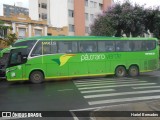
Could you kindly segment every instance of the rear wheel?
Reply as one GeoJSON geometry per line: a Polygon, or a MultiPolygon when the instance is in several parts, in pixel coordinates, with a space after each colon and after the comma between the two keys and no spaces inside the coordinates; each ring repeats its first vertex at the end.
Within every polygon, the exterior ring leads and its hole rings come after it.
{"type": "Polygon", "coordinates": [[[130,65],[128,73],[130,75],[128,76],[135,77],[139,75],[139,70],[137,66],[131,66],[130,65]]]}
{"type": "Polygon", "coordinates": [[[126,71],[125,67],[121,66],[118,66],[115,71],[115,75],[118,77],[122,77],[126,76],[126,71]]]}
{"type": "Polygon", "coordinates": [[[42,72],[40,71],[33,71],[30,76],[30,80],[32,83],[36,83],[36,84],[40,83],[44,81],[44,76],[42,72]]]}

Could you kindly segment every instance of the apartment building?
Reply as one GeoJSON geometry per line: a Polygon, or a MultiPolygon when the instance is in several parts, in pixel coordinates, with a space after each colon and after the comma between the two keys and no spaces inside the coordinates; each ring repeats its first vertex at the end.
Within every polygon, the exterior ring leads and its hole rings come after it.
{"type": "Polygon", "coordinates": [[[43,20],[41,19],[47,20],[47,24],[50,26],[59,28],[64,27],[68,27],[68,35],[75,35],[80,36],[89,35],[90,31],[90,25],[93,24],[94,20],[97,16],[99,14],[106,10],[111,5],[113,0],[31,0],[33,1],[29,1],[29,14],[31,18],[31,19],[36,20],[43,20]]]}

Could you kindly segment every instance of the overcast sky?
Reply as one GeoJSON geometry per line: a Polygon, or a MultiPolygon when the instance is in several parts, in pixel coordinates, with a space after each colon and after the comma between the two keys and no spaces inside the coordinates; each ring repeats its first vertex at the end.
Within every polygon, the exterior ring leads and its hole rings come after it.
{"type": "MultiPolygon", "coordinates": [[[[137,4],[142,5],[146,4],[146,7],[151,7],[149,6],[153,7],[156,6],[160,6],[160,0],[129,0],[134,3],[139,3],[137,4]]],[[[0,0],[0,3],[14,5],[14,3],[21,2],[22,2],[22,6],[25,7],[29,8],[28,7],[28,1],[30,0],[0,0]]],[[[119,1],[122,2],[126,0],[114,0],[115,2],[119,1]]]]}
{"type": "MultiPolygon", "coordinates": [[[[145,7],[151,7],[160,6],[160,0],[129,0],[133,3],[136,3],[140,5],[145,5],[145,7]]],[[[123,2],[127,0],[114,0],[115,2],[120,1],[118,2],[123,2]]]]}

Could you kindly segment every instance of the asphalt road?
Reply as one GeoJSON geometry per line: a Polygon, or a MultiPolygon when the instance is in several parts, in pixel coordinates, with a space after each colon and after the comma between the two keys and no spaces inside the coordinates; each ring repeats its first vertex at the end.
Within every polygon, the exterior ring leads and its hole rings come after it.
{"type": "MultiPolygon", "coordinates": [[[[153,72],[142,74],[138,77],[134,78],[127,77],[121,78],[117,78],[113,76],[109,76],[104,78],[89,78],[73,80],[61,81],[51,81],[40,84],[32,84],[27,82],[21,83],[15,82],[17,83],[9,83],[5,81],[0,81],[0,111],[71,111],[73,117],[71,119],[70,117],[64,118],[61,116],[56,119],[73,120],[84,120],[89,118],[77,117],[74,111],[91,111],[102,108],[106,106],[112,106],[129,103],[133,103],[147,101],[156,100],[160,99],[160,71],[153,72]]],[[[48,119],[54,119],[52,118],[45,118],[48,119]]]]}

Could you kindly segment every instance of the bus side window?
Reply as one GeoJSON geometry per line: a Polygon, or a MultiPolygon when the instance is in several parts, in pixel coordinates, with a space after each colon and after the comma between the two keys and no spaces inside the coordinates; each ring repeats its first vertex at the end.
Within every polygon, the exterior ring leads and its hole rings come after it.
{"type": "Polygon", "coordinates": [[[107,41],[98,41],[98,52],[105,52],[106,50],[105,42],[107,41]]]}
{"type": "Polygon", "coordinates": [[[95,41],[83,41],[79,43],[79,52],[97,52],[97,46],[95,41]]]}
{"type": "Polygon", "coordinates": [[[115,46],[114,41],[106,41],[105,44],[105,51],[112,52],[110,51],[115,51],[115,46]]]}
{"type": "Polygon", "coordinates": [[[129,46],[131,50],[131,51],[135,51],[135,43],[132,41],[131,40],[129,46]]]}
{"type": "Polygon", "coordinates": [[[85,51],[83,45],[81,43],[79,46],[79,52],[84,52],[85,51]]]}
{"type": "Polygon", "coordinates": [[[153,50],[155,48],[156,42],[154,41],[147,41],[147,46],[148,50],[153,50]]]}
{"type": "Polygon", "coordinates": [[[40,40],[40,43],[39,41],[32,52],[31,56],[33,57],[34,56],[42,55],[42,42],[40,40]]]}
{"type": "Polygon", "coordinates": [[[77,42],[73,41],[61,41],[63,42],[59,42],[58,47],[58,52],[61,53],[76,53],[77,51],[77,42]]]}
{"type": "Polygon", "coordinates": [[[53,41],[51,41],[52,45],[51,43],[50,49],[50,53],[53,54],[57,53],[57,42],[53,41]]]}
{"type": "Polygon", "coordinates": [[[116,51],[121,51],[121,46],[119,41],[117,41],[116,44],[116,51]]]}
{"type": "Polygon", "coordinates": [[[146,41],[142,41],[141,46],[141,50],[144,51],[148,50],[146,43],[146,41]]]}

